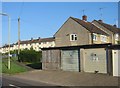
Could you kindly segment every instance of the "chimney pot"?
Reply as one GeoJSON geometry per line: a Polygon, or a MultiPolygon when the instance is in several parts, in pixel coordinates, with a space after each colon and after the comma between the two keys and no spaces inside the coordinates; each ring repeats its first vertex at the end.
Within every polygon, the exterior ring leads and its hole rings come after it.
{"type": "Polygon", "coordinates": [[[82,20],[87,21],[87,17],[88,16],[84,15],[82,16],[82,20]]]}
{"type": "Polygon", "coordinates": [[[100,20],[97,21],[102,22],[104,21],[100,19],[100,20]]]}
{"type": "Polygon", "coordinates": [[[117,27],[117,25],[115,24],[112,26],[117,27]]]}
{"type": "Polygon", "coordinates": [[[34,38],[31,38],[31,42],[33,39],[34,38]]]}
{"type": "Polygon", "coordinates": [[[39,40],[42,38],[38,37],[39,40]]]}

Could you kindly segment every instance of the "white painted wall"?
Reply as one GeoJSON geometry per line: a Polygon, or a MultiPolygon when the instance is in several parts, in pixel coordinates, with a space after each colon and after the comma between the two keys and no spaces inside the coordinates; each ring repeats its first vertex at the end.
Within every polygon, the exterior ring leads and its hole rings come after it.
{"type": "MultiPolygon", "coordinates": [[[[20,44],[20,49],[22,50],[28,48],[26,49],[30,49],[32,46],[35,51],[40,51],[40,48],[46,48],[51,47],[55,47],[55,42],[53,41],[50,42],[43,42],[45,43],[41,42],[39,45],[39,43],[25,44],[20,44]]],[[[2,48],[0,49],[0,53],[7,53],[9,49],[7,46],[6,48],[2,48]]],[[[16,50],[18,49],[18,45],[13,45],[13,47],[10,47],[10,49],[11,51],[16,50]]]]}
{"type": "Polygon", "coordinates": [[[113,76],[120,76],[120,67],[119,69],[120,65],[120,50],[112,50],[113,58],[112,57],[113,61],[113,76]]]}

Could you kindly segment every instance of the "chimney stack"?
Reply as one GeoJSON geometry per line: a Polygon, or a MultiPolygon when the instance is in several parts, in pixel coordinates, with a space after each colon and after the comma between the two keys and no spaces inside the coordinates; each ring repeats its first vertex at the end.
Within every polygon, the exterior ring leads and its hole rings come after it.
{"type": "Polygon", "coordinates": [[[39,40],[42,38],[38,37],[39,40]]]}
{"type": "Polygon", "coordinates": [[[87,17],[88,16],[84,15],[82,16],[82,20],[87,21],[87,17]]]}
{"type": "Polygon", "coordinates": [[[31,41],[33,41],[33,38],[31,38],[31,41]]]}
{"type": "Polygon", "coordinates": [[[115,24],[112,26],[117,27],[117,25],[115,24]]]}
{"type": "Polygon", "coordinates": [[[102,23],[103,23],[103,20],[99,19],[101,20],[97,20],[102,23]]]}

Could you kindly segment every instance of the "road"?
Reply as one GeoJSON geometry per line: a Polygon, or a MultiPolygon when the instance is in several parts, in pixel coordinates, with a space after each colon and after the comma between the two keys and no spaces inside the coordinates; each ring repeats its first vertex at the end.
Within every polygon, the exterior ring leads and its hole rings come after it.
{"type": "MultiPolygon", "coordinates": [[[[10,87],[15,88],[24,88],[28,87],[26,88],[30,87],[31,88],[36,87],[43,88],[47,88],[51,87],[52,88],[54,86],[54,88],[61,88],[61,86],[57,86],[49,84],[45,83],[32,81],[30,80],[26,80],[15,78],[8,76],[2,76],[2,88],[10,87]]],[[[0,78],[1,78],[1,77],[0,76],[0,78]]]]}

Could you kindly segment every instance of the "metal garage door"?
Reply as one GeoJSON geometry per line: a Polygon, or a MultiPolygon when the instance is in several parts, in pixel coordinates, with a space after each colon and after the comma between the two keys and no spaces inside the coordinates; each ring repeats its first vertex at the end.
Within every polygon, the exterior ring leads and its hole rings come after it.
{"type": "Polygon", "coordinates": [[[78,50],[62,50],[61,57],[61,69],[65,71],[79,71],[78,60],[78,50]]]}
{"type": "Polygon", "coordinates": [[[102,48],[100,49],[85,49],[84,55],[85,59],[84,57],[84,63],[83,61],[84,65],[84,71],[87,72],[93,72],[98,71],[98,73],[107,73],[107,68],[106,55],[106,50],[102,48]]]}

